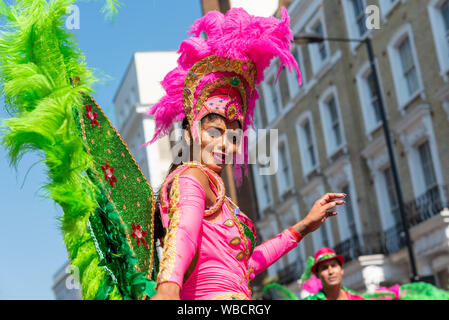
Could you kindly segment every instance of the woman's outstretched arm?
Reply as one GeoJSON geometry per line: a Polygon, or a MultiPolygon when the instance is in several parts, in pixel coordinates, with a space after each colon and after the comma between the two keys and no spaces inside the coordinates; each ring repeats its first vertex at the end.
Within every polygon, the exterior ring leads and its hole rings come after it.
{"type": "Polygon", "coordinates": [[[333,200],[337,198],[343,198],[347,195],[338,193],[328,193],[316,201],[306,217],[293,226],[285,230],[273,238],[264,242],[255,248],[249,262],[249,267],[253,269],[255,274],[260,273],[266,269],[295,247],[301,240],[304,236],[318,229],[328,217],[337,215],[337,213],[334,209],[336,205],[340,205],[345,203],[345,201],[339,200],[333,200]]]}

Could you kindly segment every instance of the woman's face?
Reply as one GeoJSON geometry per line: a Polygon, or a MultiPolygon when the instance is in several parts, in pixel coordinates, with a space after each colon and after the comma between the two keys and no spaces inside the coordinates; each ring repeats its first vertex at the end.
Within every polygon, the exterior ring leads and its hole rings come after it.
{"type": "MultiPolygon", "coordinates": [[[[241,140],[242,133],[240,129],[240,125],[238,121],[228,122],[222,117],[218,116],[211,119],[207,117],[201,122],[201,141],[200,145],[201,149],[201,162],[211,169],[220,174],[226,164],[232,164],[241,140]]],[[[200,159],[194,159],[198,161],[200,159]]]]}

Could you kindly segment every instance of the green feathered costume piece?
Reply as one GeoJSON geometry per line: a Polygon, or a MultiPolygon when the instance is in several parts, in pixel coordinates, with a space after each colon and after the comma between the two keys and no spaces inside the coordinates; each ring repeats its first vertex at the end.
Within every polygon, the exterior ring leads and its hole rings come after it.
{"type": "Polygon", "coordinates": [[[436,287],[431,284],[423,282],[417,282],[413,283],[405,284],[401,286],[401,300],[449,300],[449,291],[443,290],[436,287]]]}
{"type": "MultiPolygon", "coordinates": [[[[150,186],[120,136],[91,96],[92,86],[96,79],[86,65],[84,56],[77,46],[72,34],[63,27],[68,7],[74,4],[74,0],[18,0],[10,7],[0,0],[0,13],[6,22],[0,34],[0,82],[6,110],[14,116],[2,122],[5,132],[0,141],[8,151],[11,164],[15,166],[26,151],[39,150],[48,171],[48,182],[45,187],[52,199],[62,207],[61,227],[71,263],[79,272],[83,299],[145,299],[154,295],[158,263],[153,237],[155,200],[150,186]]],[[[119,2],[115,0],[107,0],[104,9],[112,15],[119,2]]]]}
{"type": "Polygon", "coordinates": [[[389,290],[383,291],[378,291],[374,293],[366,293],[363,295],[365,299],[374,300],[441,300],[449,300],[449,291],[444,290],[438,288],[431,284],[423,282],[414,282],[401,285],[396,285],[396,290],[391,290],[393,287],[389,290]]]}
{"type": "Polygon", "coordinates": [[[114,19],[114,17],[116,17],[118,13],[118,9],[122,6],[122,3],[120,1],[116,0],[105,0],[105,2],[101,10],[101,11],[105,16],[106,18],[110,20],[114,19]]]}
{"type": "Polygon", "coordinates": [[[282,300],[301,300],[295,295],[296,294],[284,286],[281,285],[276,283],[270,283],[266,285],[265,285],[263,289],[262,290],[262,294],[266,293],[267,292],[275,292],[279,295],[280,295],[282,300]]]}

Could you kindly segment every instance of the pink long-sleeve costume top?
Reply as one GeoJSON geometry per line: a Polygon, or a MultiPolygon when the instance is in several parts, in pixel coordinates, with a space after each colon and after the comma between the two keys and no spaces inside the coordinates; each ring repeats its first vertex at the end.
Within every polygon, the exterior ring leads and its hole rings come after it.
{"type": "Polygon", "coordinates": [[[173,171],[163,184],[161,195],[161,212],[163,224],[168,230],[163,242],[163,250],[157,284],[168,281],[180,285],[180,299],[192,300],[201,299],[205,300],[216,299],[251,299],[251,293],[248,283],[253,276],[263,271],[285,254],[297,246],[298,240],[289,229],[255,247],[255,229],[250,219],[239,213],[239,209],[233,206],[229,199],[224,196],[224,186],[220,177],[202,165],[193,163],[188,163],[173,171]],[[206,211],[205,205],[206,199],[205,192],[200,182],[194,178],[180,173],[193,166],[200,168],[208,177],[212,189],[217,196],[217,200],[213,207],[206,211]],[[221,220],[212,222],[203,218],[211,214],[222,209],[221,220]],[[185,274],[193,259],[197,259],[192,272],[189,268],[190,275],[185,279],[185,274]],[[170,194],[167,196],[167,188],[171,184],[170,194]]]}

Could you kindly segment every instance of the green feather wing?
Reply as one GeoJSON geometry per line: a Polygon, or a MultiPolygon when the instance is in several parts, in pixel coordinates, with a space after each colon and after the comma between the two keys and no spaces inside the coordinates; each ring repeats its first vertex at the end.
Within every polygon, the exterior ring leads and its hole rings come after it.
{"type": "Polygon", "coordinates": [[[1,122],[6,130],[1,141],[8,151],[11,163],[15,165],[28,150],[39,150],[48,169],[48,182],[45,186],[53,200],[63,208],[61,226],[72,265],[78,268],[84,299],[142,299],[153,296],[158,263],[153,241],[153,222],[154,202],[152,190],[123,141],[90,95],[95,78],[85,64],[85,58],[71,35],[64,27],[64,17],[73,0],[18,0],[12,7],[8,7],[0,0],[0,11],[6,23],[0,34],[0,85],[6,108],[15,116],[1,122]],[[104,180],[106,159],[110,167],[114,167],[115,183],[114,188],[109,180],[104,180]],[[86,106],[92,105],[92,112],[96,113],[98,125],[92,127],[86,106]],[[133,233],[133,226],[142,228],[133,233]]]}
{"type": "Polygon", "coordinates": [[[277,283],[270,283],[266,285],[265,285],[262,290],[262,294],[268,292],[274,293],[275,292],[280,296],[282,300],[300,300],[296,295],[296,294],[284,286],[277,283]]]}

